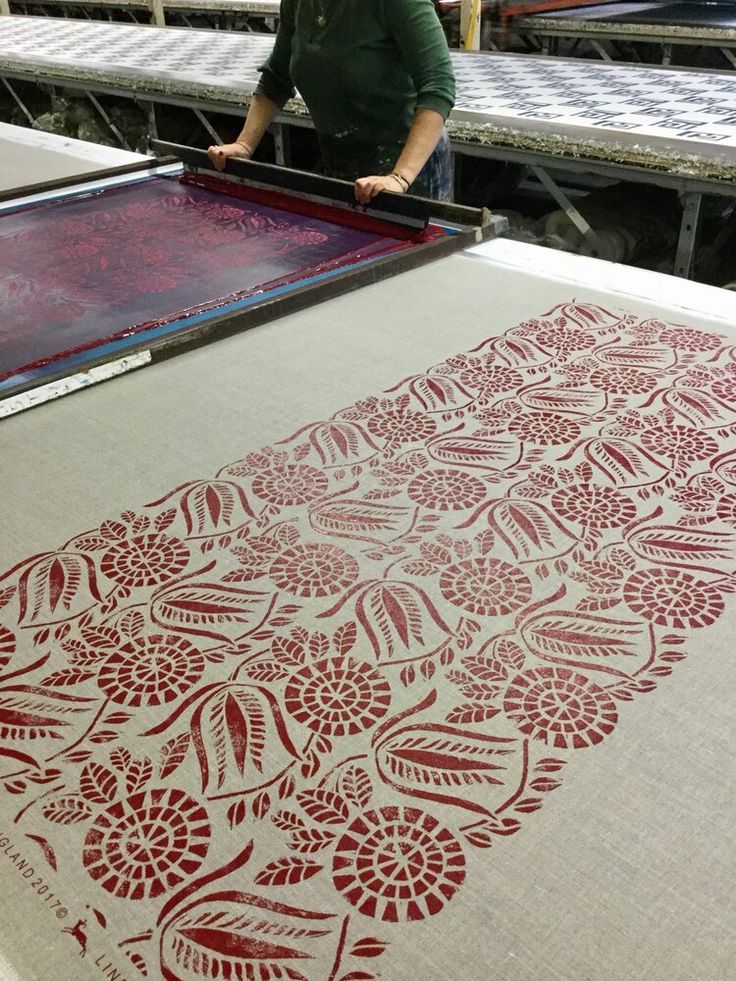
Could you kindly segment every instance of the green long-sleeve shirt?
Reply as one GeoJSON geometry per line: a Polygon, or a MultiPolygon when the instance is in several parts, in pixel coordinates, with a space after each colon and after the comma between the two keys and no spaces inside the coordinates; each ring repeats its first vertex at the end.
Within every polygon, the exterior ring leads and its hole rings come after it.
{"type": "Polygon", "coordinates": [[[280,23],[273,50],[264,66],[257,90],[281,107],[293,95],[295,85],[305,101],[318,134],[326,170],[347,179],[391,170],[406,140],[416,108],[429,108],[447,117],[454,103],[455,84],[447,43],[431,0],[281,0],[280,23]]]}

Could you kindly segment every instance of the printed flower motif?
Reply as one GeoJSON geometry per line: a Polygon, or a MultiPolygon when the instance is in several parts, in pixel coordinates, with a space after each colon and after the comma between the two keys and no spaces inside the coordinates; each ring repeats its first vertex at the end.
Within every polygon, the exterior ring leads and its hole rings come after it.
{"type": "Polygon", "coordinates": [[[504,561],[487,557],[463,560],[443,570],[440,579],[440,589],[445,599],[457,606],[477,615],[496,616],[511,613],[528,603],[532,596],[531,582],[524,572],[504,561]]]}
{"type": "Polygon", "coordinates": [[[117,704],[135,706],[154,706],[170,702],[186,692],[199,680],[205,669],[204,657],[188,640],[174,635],[155,634],[142,638],[131,639],[105,661],[100,670],[98,684],[101,690],[117,704]]]}
{"type": "Polygon", "coordinates": [[[511,419],[508,428],[509,432],[522,440],[540,445],[559,445],[577,440],[580,436],[581,430],[579,425],[574,421],[556,413],[542,411],[533,413],[521,414],[511,419]]]}
{"type": "Polygon", "coordinates": [[[486,395],[497,394],[508,391],[515,393],[523,383],[523,376],[516,370],[492,364],[492,358],[487,358],[476,363],[472,362],[460,375],[461,383],[486,395]]]}
{"type": "Polygon", "coordinates": [[[713,350],[721,346],[724,342],[715,334],[691,328],[671,326],[659,332],[659,340],[680,351],[691,352],[697,352],[713,350]]]}
{"type": "Polygon", "coordinates": [[[406,408],[393,406],[370,416],[367,421],[367,428],[372,435],[385,439],[389,444],[401,444],[426,440],[436,433],[436,422],[427,414],[406,408]]]}
{"type": "Polygon", "coordinates": [[[591,385],[596,388],[612,394],[634,395],[647,393],[655,388],[660,384],[660,380],[657,376],[638,369],[622,366],[600,368],[592,372],[589,379],[591,385]]]}
{"type": "Polygon", "coordinates": [[[328,478],[316,468],[302,464],[284,464],[280,466],[267,469],[258,474],[253,481],[253,492],[260,498],[272,504],[283,506],[291,506],[303,504],[321,496],[328,487],[328,478]]]}
{"type": "Polygon", "coordinates": [[[636,504],[617,489],[590,484],[563,488],[554,493],[551,500],[553,509],[558,516],[581,524],[589,528],[602,529],[620,527],[632,520],[637,514],[636,504]]]}
{"type": "Polygon", "coordinates": [[[563,356],[576,351],[588,349],[595,346],[596,340],[594,336],[582,330],[571,327],[561,327],[555,326],[553,329],[539,332],[534,340],[544,347],[556,351],[563,356]]]}
{"type": "Polygon", "coordinates": [[[736,377],[732,376],[719,379],[711,384],[711,390],[714,395],[728,402],[736,403],[736,377]]]}
{"type": "Polygon", "coordinates": [[[525,734],[556,748],[584,748],[601,742],[614,728],[618,720],[617,706],[607,692],[584,675],[567,668],[545,666],[520,673],[511,682],[504,696],[504,710],[508,718],[525,734]]]}
{"type": "Polygon", "coordinates": [[[486,485],[478,478],[458,470],[437,468],[428,470],[418,475],[409,483],[407,492],[412,501],[429,509],[440,511],[454,511],[468,509],[480,503],[487,495],[486,485]]]}
{"type": "Polygon", "coordinates": [[[723,496],[719,499],[716,511],[717,517],[722,520],[727,522],[736,523],[736,494],[731,493],[723,496]]]}
{"type": "Polygon", "coordinates": [[[676,463],[689,463],[695,460],[704,460],[718,454],[718,445],[715,439],[707,433],[683,426],[673,425],[660,425],[643,430],[640,437],[643,445],[653,453],[669,457],[676,463]]]}
{"type": "Polygon", "coordinates": [[[465,858],[459,843],[450,831],[430,815],[416,808],[406,807],[385,807],[367,812],[352,822],[338,843],[333,862],[333,882],[337,890],[364,915],[390,922],[417,921],[436,914],[450,901],[465,880],[465,858]]]}
{"type": "Polygon", "coordinates": [[[133,587],[158,585],[171,579],[184,569],[188,563],[190,555],[187,545],[180,539],[160,534],[145,534],[117,543],[103,555],[101,561],[101,569],[107,577],[124,586],[133,587]]]}
{"type": "Polygon", "coordinates": [[[83,863],[89,875],[113,896],[133,900],[154,898],[169,893],[179,883],[197,871],[207,855],[211,831],[208,815],[201,805],[182,790],[158,788],[135,794],[110,806],[98,817],[86,836],[83,853],[83,863]]]}
{"type": "Polygon", "coordinates": [[[381,673],[370,664],[351,658],[331,658],[307,665],[292,676],[285,691],[285,707],[294,719],[316,732],[331,736],[354,735],[373,726],[375,722],[387,713],[391,700],[391,687],[381,673]]]}
{"type": "Polygon", "coordinates": [[[632,610],[659,625],[681,629],[687,627],[701,627],[710,625],[721,616],[725,608],[723,596],[717,588],[687,572],[664,568],[636,571],[624,585],[624,599],[632,610]]]}
{"type": "Polygon", "coordinates": [[[272,564],[268,574],[277,587],[295,595],[306,597],[320,597],[333,594],[347,588],[357,579],[359,572],[358,562],[347,552],[337,545],[321,543],[308,543],[294,546],[284,551],[272,564]]]}

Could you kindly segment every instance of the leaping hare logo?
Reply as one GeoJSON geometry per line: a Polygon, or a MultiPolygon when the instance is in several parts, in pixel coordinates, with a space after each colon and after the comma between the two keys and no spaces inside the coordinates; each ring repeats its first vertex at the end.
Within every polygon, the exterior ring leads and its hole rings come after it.
{"type": "Polygon", "coordinates": [[[81,949],[80,952],[82,957],[86,956],[87,946],[87,936],[85,930],[87,923],[86,919],[81,919],[72,927],[67,927],[62,929],[61,933],[66,933],[73,937],[79,944],[81,949]]]}

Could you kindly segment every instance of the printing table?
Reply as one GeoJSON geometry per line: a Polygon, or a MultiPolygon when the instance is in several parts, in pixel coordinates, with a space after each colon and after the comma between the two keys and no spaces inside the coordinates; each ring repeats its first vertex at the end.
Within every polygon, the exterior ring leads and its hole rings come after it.
{"type": "MultiPolygon", "coordinates": [[[[720,51],[724,59],[724,67],[736,67],[736,5],[729,2],[702,3],[698,2],[635,2],[621,1],[561,11],[556,10],[532,15],[523,15],[509,21],[504,28],[504,38],[514,35],[531,40],[544,54],[558,54],[561,42],[574,42],[574,52],[583,54],[592,50],[600,59],[609,60],[617,55],[622,41],[658,49],[662,64],[669,65],[677,48],[689,47],[695,49],[709,48],[720,51]]],[[[564,53],[571,53],[571,44],[566,44],[564,53]]]]}
{"type": "MultiPolygon", "coordinates": [[[[665,187],[678,192],[684,210],[675,266],[677,275],[690,275],[703,194],[736,195],[736,78],[729,73],[711,73],[500,54],[452,52],[459,93],[448,125],[454,152],[527,165],[571,214],[575,210],[546,172],[549,168],[665,187]]],[[[31,119],[31,114],[11,84],[15,78],[90,93],[112,93],[148,105],[154,136],[156,104],[189,106],[208,129],[212,139],[223,139],[206,118],[207,111],[242,116],[257,82],[259,68],[274,42],[266,36],[139,26],[13,17],[0,19],[0,76],[31,119]]],[[[297,98],[288,103],[279,121],[286,125],[310,125],[304,104],[297,98]]]]}
{"type": "Polygon", "coordinates": [[[277,25],[280,7],[279,0],[166,0],[153,8],[151,0],[10,0],[10,13],[21,13],[79,17],[86,17],[90,19],[112,19],[112,14],[125,14],[134,22],[157,22],[157,17],[162,17],[170,23],[181,23],[190,27],[190,15],[197,15],[211,21],[216,27],[274,31],[277,25]]]}

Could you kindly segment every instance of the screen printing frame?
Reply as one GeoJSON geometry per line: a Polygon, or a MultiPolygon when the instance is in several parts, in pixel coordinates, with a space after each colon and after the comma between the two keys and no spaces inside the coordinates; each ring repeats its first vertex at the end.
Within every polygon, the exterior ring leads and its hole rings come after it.
{"type": "Polygon", "coordinates": [[[215,176],[220,180],[289,195],[420,231],[432,220],[450,233],[407,249],[315,276],[250,299],[237,309],[220,308],[171,321],[178,326],[156,335],[151,331],[100,344],[98,349],[66,358],[48,366],[35,377],[21,377],[16,384],[6,384],[0,392],[0,419],[139,367],[146,366],[268,322],[417,267],[501,234],[506,228],[505,219],[491,215],[486,209],[477,209],[405,195],[381,193],[367,208],[355,203],[352,183],[250,161],[229,161],[227,173],[216,171],[204,151],[154,140],[150,148],[156,155],[138,163],[73,178],[31,185],[4,196],[4,210],[11,210],[15,199],[22,208],[32,194],[39,201],[86,191],[93,180],[101,190],[108,178],[117,184],[128,175],[133,183],[156,173],[156,168],[182,162],[184,174],[215,176]]]}

